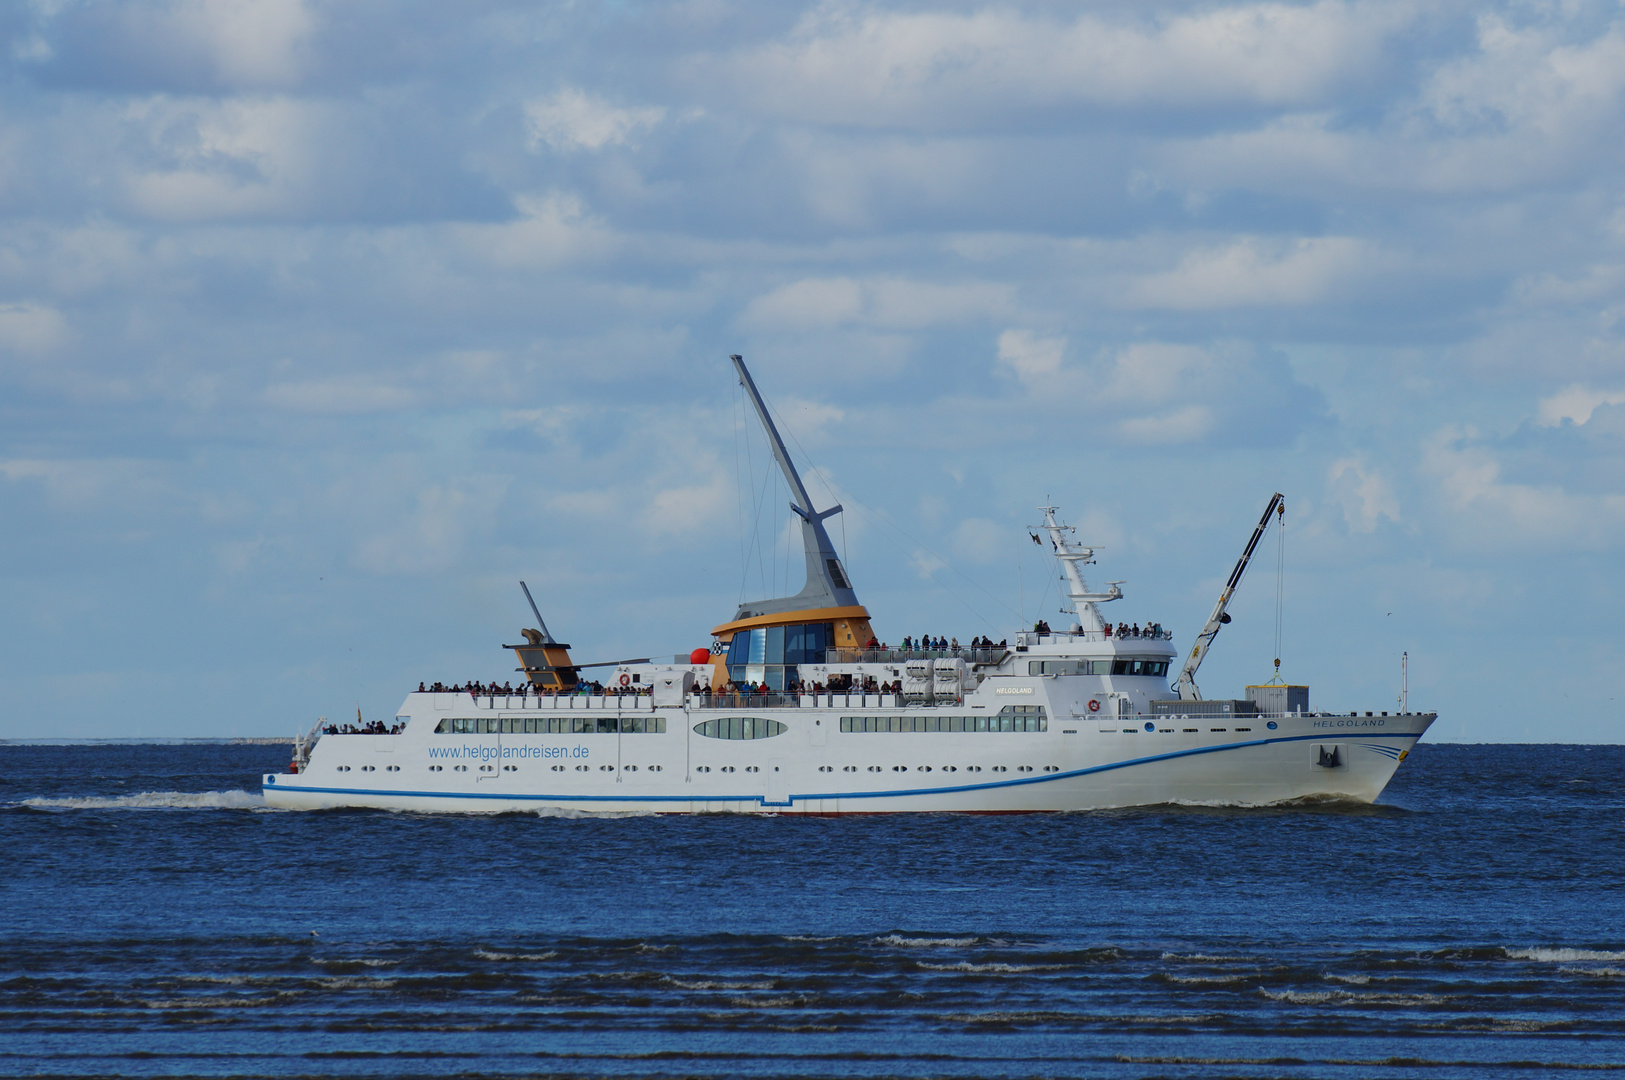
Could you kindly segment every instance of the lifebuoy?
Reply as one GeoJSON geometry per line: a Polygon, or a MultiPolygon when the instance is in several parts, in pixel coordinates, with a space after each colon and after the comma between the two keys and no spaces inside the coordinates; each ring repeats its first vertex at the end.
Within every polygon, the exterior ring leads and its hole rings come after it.
{"type": "Polygon", "coordinates": [[[1088,703],[1088,708],[1090,712],[1098,712],[1100,708],[1100,702],[1095,699],[1090,699],[1088,703]]]}
{"type": "Polygon", "coordinates": [[[631,681],[630,674],[622,673],[619,680],[621,687],[629,686],[631,681]]]}

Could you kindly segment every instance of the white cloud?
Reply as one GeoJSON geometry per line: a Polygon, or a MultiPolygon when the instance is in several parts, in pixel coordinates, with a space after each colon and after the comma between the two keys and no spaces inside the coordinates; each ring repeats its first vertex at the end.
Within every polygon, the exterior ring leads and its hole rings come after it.
{"type": "Polygon", "coordinates": [[[628,143],[638,132],[655,127],[665,118],[666,110],[660,107],[629,108],[617,107],[602,99],[573,88],[566,88],[549,97],[526,103],[524,110],[531,149],[536,150],[545,145],[557,150],[598,150],[607,146],[628,143]]]}
{"type": "Polygon", "coordinates": [[[332,135],[318,105],[289,98],[208,100],[158,97],[136,102],[126,109],[126,124],[142,132],[162,164],[155,167],[144,161],[124,176],[131,206],[141,214],[172,221],[195,221],[292,210],[312,196],[322,144],[332,135]]]}
{"type": "Polygon", "coordinates": [[[1599,406],[1625,404],[1625,391],[1592,389],[1578,383],[1566,387],[1539,403],[1537,418],[1540,425],[1550,427],[1559,426],[1565,419],[1579,425],[1585,425],[1599,406]]]}
{"type": "Polygon", "coordinates": [[[63,343],[68,337],[68,326],[61,313],[49,306],[33,302],[0,304],[0,350],[36,354],[47,352],[63,343]]]}
{"type": "Polygon", "coordinates": [[[1202,248],[1187,253],[1173,270],[1141,277],[1126,288],[1125,299],[1128,306],[1185,310],[1211,310],[1235,307],[1300,306],[1321,302],[1344,293],[1377,273],[1381,262],[1367,241],[1349,237],[1303,238],[1282,242],[1270,242],[1250,236],[1217,248],[1202,248]]]}
{"type": "Polygon", "coordinates": [[[730,58],[724,65],[709,57],[693,62],[692,77],[716,79],[719,69],[737,72],[746,106],[817,122],[865,125],[976,123],[1006,109],[1085,104],[1214,107],[1221,104],[1297,104],[1323,100],[1331,90],[1372,70],[1386,40],[1409,22],[1410,12],[1398,5],[1324,2],[1304,6],[1266,3],[1207,9],[1160,18],[1111,20],[1090,14],[1067,22],[999,8],[970,12],[890,12],[853,4],[826,3],[809,14],[786,39],[730,58]]]}
{"type": "Polygon", "coordinates": [[[851,277],[806,278],[778,288],[751,301],[739,319],[743,327],[766,330],[802,330],[857,325],[883,330],[915,330],[944,325],[954,325],[998,315],[1014,307],[1014,288],[1002,284],[983,282],[937,283],[895,278],[856,279],[851,277]]]}
{"type": "Polygon", "coordinates": [[[1015,540],[1019,538],[1014,531],[985,518],[969,518],[962,521],[955,528],[951,538],[952,550],[956,557],[967,562],[982,564],[991,564],[1012,556],[1015,550],[1015,540]]]}
{"type": "Polygon", "coordinates": [[[655,535],[688,534],[711,528],[733,505],[734,485],[719,472],[703,485],[689,485],[665,489],[654,493],[644,517],[645,526],[655,535]]]}
{"type": "Polygon", "coordinates": [[[396,411],[412,408],[417,402],[417,395],[411,390],[362,378],[354,378],[277,384],[267,387],[263,399],[272,406],[300,412],[324,414],[351,414],[396,411]]]}
{"type": "Polygon", "coordinates": [[[1122,420],[1114,426],[1121,437],[1133,443],[1156,445],[1175,445],[1200,441],[1213,433],[1217,425],[1212,408],[1204,405],[1190,405],[1164,413],[1122,420]]]}
{"type": "Polygon", "coordinates": [[[1328,470],[1328,483],[1334,499],[1341,505],[1346,523],[1353,532],[1373,533],[1383,517],[1395,522],[1401,520],[1398,502],[1385,477],[1358,458],[1344,458],[1333,463],[1328,470]]]}
{"type": "Polygon", "coordinates": [[[1039,387],[1049,381],[1061,371],[1066,345],[1065,337],[1039,338],[1031,330],[1009,329],[1001,333],[998,340],[997,362],[1006,368],[1025,384],[1039,387]]]}
{"type": "Polygon", "coordinates": [[[1602,550],[1625,542],[1625,494],[1574,494],[1555,484],[1539,485],[1506,481],[1502,475],[1502,464],[1471,429],[1449,427],[1442,430],[1423,447],[1422,472],[1436,482],[1445,506],[1453,512],[1447,521],[1458,539],[1469,546],[1500,550],[1511,546],[1548,550],[1602,550]]]}

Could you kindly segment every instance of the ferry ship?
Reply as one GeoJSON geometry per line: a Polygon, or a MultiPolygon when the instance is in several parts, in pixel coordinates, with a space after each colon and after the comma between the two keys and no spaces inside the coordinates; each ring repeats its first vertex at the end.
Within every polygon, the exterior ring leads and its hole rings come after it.
{"type": "Polygon", "coordinates": [[[512,647],[524,676],[519,689],[423,687],[407,696],[393,723],[340,728],[323,722],[297,738],[290,771],[262,777],[267,806],[291,809],[362,807],[415,811],[841,814],[915,812],[1052,812],[1164,804],[1265,805],[1316,797],[1372,802],[1437,716],[1408,710],[1329,713],[1310,710],[1307,687],[1276,682],[1248,688],[1243,699],[1204,700],[1194,680],[1262,534],[1283,509],[1279,493],[1271,500],[1171,685],[1168,678],[1181,654],[1162,627],[1116,628],[1100,608],[1123,597],[1119,584],[1091,592],[1082,571],[1095,562],[1096,547],[1077,542],[1052,505],[1039,508],[1066,592],[1066,629],[1040,624],[995,644],[979,638],[972,648],[880,647],[824,523],[843,508],[816,509],[742,358],[732,360],[791,493],[805,548],[806,584],[795,596],[747,602],[711,633],[713,644],[663,663],[645,660],[614,664],[606,683],[588,682],[565,644],[553,638],[525,587],[537,623],[512,647]]]}

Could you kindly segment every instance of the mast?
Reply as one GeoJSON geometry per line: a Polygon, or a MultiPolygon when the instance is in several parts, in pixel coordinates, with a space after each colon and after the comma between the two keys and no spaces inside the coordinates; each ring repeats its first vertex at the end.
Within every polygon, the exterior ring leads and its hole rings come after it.
{"type": "Polygon", "coordinates": [[[1195,674],[1221,626],[1231,621],[1226,609],[1268,525],[1272,514],[1284,517],[1284,497],[1278,492],[1273,494],[1260,520],[1225,585],[1207,623],[1197,638],[1192,651],[1180,672],[1174,688],[1181,700],[1201,700],[1201,695],[1194,681],[1195,674]]]}
{"type": "Polygon", "coordinates": [[[1062,564],[1068,585],[1067,595],[1072,604],[1070,611],[1078,616],[1079,622],[1085,631],[1101,631],[1104,624],[1095,604],[1121,599],[1120,582],[1109,582],[1110,590],[1105,593],[1090,593],[1079,566],[1094,564],[1095,547],[1087,545],[1072,546],[1065,535],[1074,531],[1072,526],[1059,524],[1055,517],[1056,506],[1040,506],[1044,516],[1044,529],[1050,534],[1056,557],[1062,564]]]}
{"type": "Polygon", "coordinates": [[[734,354],[730,358],[765,430],[775,459],[784,475],[793,497],[790,507],[801,520],[806,566],[806,583],[801,592],[791,597],[746,602],[740,606],[736,620],[796,611],[856,607],[859,603],[823,524],[824,520],[843,511],[839,504],[821,512],[815,510],[810,497],[786,449],[764,402],[740,355],[734,354]]]}

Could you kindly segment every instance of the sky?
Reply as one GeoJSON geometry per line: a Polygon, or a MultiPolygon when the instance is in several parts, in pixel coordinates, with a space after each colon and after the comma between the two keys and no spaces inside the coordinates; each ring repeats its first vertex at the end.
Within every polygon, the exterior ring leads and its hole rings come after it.
{"type": "Polygon", "coordinates": [[[1625,10],[1602,0],[1253,3],[400,2],[296,0],[15,0],[0,18],[0,739],[288,735],[322,717],[389,717],[418,680],[512,679],[527,580],[551,629],[583,663],[689,652],[743,600],[797,592],[802,581],[783,490],[726,359],[743,353],[823,508],[878,635],[1006,636],[1057,609],[1056,566],[1027,537],[1048,501],[1100,552],[1089,583],[1124,580],[1113,620],[1163,623],[1187,649],[1272,491],[1286,496],[1285,531],[1268,537],[1197,680],[1208,698],[1235,696],[1274,673],[1309,686],[1315,709],[1395,709],[1407,653],[1411,707],[1439,712],[1434,740],[1616,743],[1625,739],[1622,558],[1625,548],[1625,10]]]}

